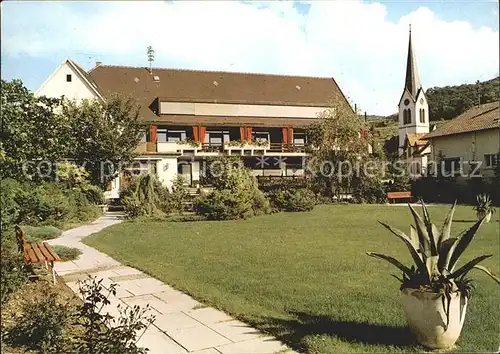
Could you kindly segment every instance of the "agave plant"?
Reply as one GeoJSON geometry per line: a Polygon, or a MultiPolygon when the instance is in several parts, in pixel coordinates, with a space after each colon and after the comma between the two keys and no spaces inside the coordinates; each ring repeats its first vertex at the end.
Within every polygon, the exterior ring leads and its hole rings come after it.
{"type": "Polygon", "coordinates": [[[415,222],[415,226],[411,225],[409,236],[400,230],[380,221],[379,222],[405,243],[409,250],[415,264],[410,267],[404,265],[393,257],[381,253],[367,252],[369,256],[386,260],[403,272],[402,278],[395,276],[401,283],[401,289],[411,288],[443,294],[443,306],[449,322],[449,306],[452,293],[459,291],[464,296],[470,299],[471,291],[474,287],[470,279],[465,278],[469,271],[473,269],[482,270],[500,284],[500,279],[493,275],[490,270],[477,264],[493,255],[481,255],[468,262],[456,270],[458,261],[483,223],[485,218],[478,221],[471,227],[455,237],[451,237],[451,226],[456,204],[453,205],[446,218],[441,231],[432,223],[427,208],[422,201],[423,219],[412,206],[408,204],[415,222]]]}
{"type": "Polygon", "coordinates": [[[490,195],[484,194],[480,194],[476,196],[476,204],[473,208],[473,210],[479,213],[485,214],[490,213],[494,213],[495,209],[489,196],[490,195]]]}

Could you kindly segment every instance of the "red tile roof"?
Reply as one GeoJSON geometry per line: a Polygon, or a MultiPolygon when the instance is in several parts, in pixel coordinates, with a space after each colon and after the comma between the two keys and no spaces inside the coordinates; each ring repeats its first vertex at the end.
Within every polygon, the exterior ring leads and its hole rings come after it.
{"type": "MultiPolygon", "coordinates": [[[[346,105],[350,105],[333,78],[327,78],[260,74],[208,71],[203,71],[153,68],[151,75],[147,68],[137,67],[113,66],[100,65],[90,70],[88,74],[103,94],[117,93],[135,98],[141,106],[141,116],[147,121],[160,121],[169,122],[174,119],[181,119],[166,115],[158,116],[154,111],[157,97],[173,101],[279,105],[328,107],[332,101],[338,99],[346,105]]],[[[218,121],[228,121],[223,117],[202,117],[196,116],[196,119],[218,121]]],[[[257,119],[249,117],[240,120],[257,119]]],[[[275,118],[266,118],[270,122],[275,118]]],[[[192,119],[185,117],[183,119],[192,119]]]]}
{"type": "Polygon", "coordinates": [[[499,117],[500,118],[499,101],[485,104],[471,108],[457,117],[443,124],[437,129],[425,136],[425,139],[432,139],[438,137],[463,133],[489,129],[500,129],[499,117]]]}

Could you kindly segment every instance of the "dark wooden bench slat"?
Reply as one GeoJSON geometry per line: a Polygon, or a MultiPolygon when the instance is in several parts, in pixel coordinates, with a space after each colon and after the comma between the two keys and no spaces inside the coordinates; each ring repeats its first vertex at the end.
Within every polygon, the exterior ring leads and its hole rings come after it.
{"type": "Polygon", "coordinates": [[[34,248],[31,248],[27,250],[28,262],[31,263],[38,263],[38,260],[36,255],[33,249],[34,248]]]}
{"type": "Polygon", "coordinates": [[[45,258],[42,252],[40,251],[39,244],[35,244],[37,243],[33,244],[32,243],[32,248],[35,253],[35,254],[37,258],[38,262],[44,262],[45,260],[45,258]]]}
{"type": "Polygon", "coordinates": [[[49,252],[47,248],[49,246],[45,243],[39,243],[38,246],[45,259],[45,261],[51,262],[55,261],[55,259],[51,253],[49,252]]]}
{"type": "Polygon", "coordinates": [[[44,248],[49,255],[53,258],[53,261],[61,261],[61,259],[55,252],[52,248],[51,246],[44,242],[43,244],[44,248]]]}

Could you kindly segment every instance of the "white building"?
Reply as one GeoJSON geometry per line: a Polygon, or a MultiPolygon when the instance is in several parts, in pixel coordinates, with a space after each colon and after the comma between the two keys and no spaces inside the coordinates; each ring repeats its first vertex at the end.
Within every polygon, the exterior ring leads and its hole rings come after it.
{"type": "Polygon", "coordinates": [[[443,172],[449,176],[461,177],[473,175],[479,175],[489,178],[494,176],[500,156],[500,112],[499,101],[476,106],[469,109],[453,119],[448,121],[425,137],[431,144],[433,161],[439,164],[443,172]]]}
{"type": "MultiPolygon", "coordinates": [[[[153,168],[161,181],[169,187],[178,174],[182,175],[190,185],[196,186],[199,182],[207,157],[224,155],[241,156],[245,165],[261,176],[291,176],[303,174],[308,143],[305,128],[316,121],[318,114],[331,106],[332,100],[347,105],[355,117],[354,111],[333,78],[328,78],[185,70],[103,65],[99,63],[87,72],[70,59],[63,62],[34,94],[55,97],[64,96],[69,99],[103,99],[110,94],[118,94],[134,98],[139,105],[141,118],[149,127],[138,150],[140,154],[136,159],[142,167],[153,168]]],[[[126,178],[122,177],[110,184],[110,194],[115,197],[126,178]]]]}

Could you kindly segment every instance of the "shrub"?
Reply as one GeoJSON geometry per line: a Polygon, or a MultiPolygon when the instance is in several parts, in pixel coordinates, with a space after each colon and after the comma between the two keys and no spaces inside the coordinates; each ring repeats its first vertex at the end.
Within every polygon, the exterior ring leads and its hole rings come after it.
{"type": "Polygon", "coordinates": [[[56,223],[71,217],[71,214],[75,211],[63,189],[53,183],[45,183],[38,185],[27,183],[23,184],[22,189],[19,189],[16,195],[16,201],[20,207],[19,218],[19,222],[35,225],[48,220],[56,223]]]}
{"type": "Polygon", "coordinates": [[[16,195],[20,187],[20,183],[12,179],[6,179],[1,182],[0,194],[1,226],[1,232],[4,237],[7,230],[12,230],[15,223],[18,221],[19,217],[20,207],[16,201],[16,195]]]}
{"type": "Polygon", "coordinates": [[[82,253],[82,251],[81,250],[77,248],[64,246],[60,245],[54,245],[52,247],[56,254],[60,257],[62,261],[69,261],[77,259],[82,253]]]}
{"type": "Polygon", "coordinates": [[[6,338],[6,342],[12,345],[22,346],[26,346],[30,349],[39,351],[43,353],[48,352],[66,352],[63,348],[64,339],[64,333],[67,332],[70,321],[71,311],[68,298],[63,296],[57,289],[47,282],[40,281],[27,285],[16,294],[16,301],[8,302],[8,321],[5,325],[6,338]]]}
{"type": "Polygon", "coordinates": [[[308,211],[312,211],[316,203],[316,197],[314,193],[308,189],[302,188],[300,189],[286,189],[280,190],[274,194],[272,198],[274,207],[281,211],[293,212],[308,211]]]}
{"type": "Polygon", "coordinates": [[[141,204],[138,199],[133,196],[125,196],[122,201],[124,212],[127,218],[132,219],[141,216],[142,209],[141,208],[141,204]]]}
{"type": "Polygon", "coordinates": [[[170,212],[170,203],[168,190],[160,183],[155,174],[151,173],[144,173],[133,178],[127,188],[121,191],[120,196],[127,218],[135,218],[140,216],[151,217],[164,216],[164,213],[170,212]]]}
{"type": "Polygon", "coordinates": [[[105,199],[104,194],[100,187],[94,185],[86,184],[85,184],[80,187],[81,192],[85,195],[86,199],[92,204],[98,205],[102,205],[105,204],[105,199]]]}
{"type": "MultiPolygon", "coordinates": [[[[102,210],[97,206],[95,204],[91,204],[82,191],[78,189],[73,189],[67,193],[72,212],[67,216],[66,220],[87,221],[92,220],[98,217],[102,214],[102,210]]],[[[57,221],[53,223],[57,225],[57,221]]],[[[60,225],[63,222],[59,222],[60,225]]]]}
{"type": "Polygon", "coordinates": [[[229,189],[225,189],[223,190],[215,190],[206,196],[200,198],[195,202],[193,207],[194,211],[210,220],[224,220],[245,219],[254,215],[253,210],[253,200],[240,198],[229,189]]]}
{"type": "Polygon", "coordinates": [[[263,215],[272,213],[272,209],[269,201],[264,194],[264,193],[257,189],[256,189],[254,193],[253,201],[253,205],[252,207],[256,216],[259,215],[263,215]]]}
{"type": "Polygon", "coordinates": [[[106,290],[102,284],[102,279],[97,281],[95,277],[90,277],[80,284],[79,291],[83,299],[83,303],[77,310],[75,324],[83,330],[74,337],[73,352],[84,353],[108,353],[141,354],[146,353],[146,349],[137,346],[137,342],[141,335],[154,320],[154,316],[150,315],[146,316],[146,312],[150,310],[149,305],[141,309],[137,304],[133,308],[119,307],[120,318],[115,318],[108,313],[100,310],[105,306],[110,304],[109,298],[116,295],[116,284],[111,284],[106,290]]]}
{"type": "Polygon", "coordinates": [[[2,181],[2,187],[0,192],[2,212],[2,232],[6,232],[10,235],[14,224],[44,225],[63,226],[70,222],[79,222],[86,221],[100,216],[100,209],[88,201],[86,189],[93,190],[90,194],[96,193],[96,188],[92,186],[85,186],[83,190],[79,187],[68,189],[59,184],[46,182],[38,184],[27,182],[20,183],[13,180],[2,181]]]}
{"type": "Polygon", "coordinates": [[[212,183],[215,191],[199,198],[194,202],[193,209],[195,212],[209,219],[214,220],[246,219],[257,214],[261,214],[270,212],[269,204],[266,199],[258,189],[257,182],[247,169],[236,163],[234,159],[219,159],[218,167],[217,171],[212,171],[217,178],[213,178],[212,183]]]}
{"type": "Polygon", "coordinates": [[[172,192],[168,198],[169,203],[166,203],[171,211],[175,211],[181,213],[185,210],[185,205],[189,198],[189,194],[185,185],[185,178],[178,174],[176,178],[173,182],[172,192]]]}
{"type": "Polygon", "coordinates": [[[2,245],[1,251],[0,264],[1,275],[0,278],[0,288],[1,304],[4,304],[12,294],[24,284],[27,283],[30,266],[26,264],[22,253],[17,251],[14,247],[10,247],[6,245],[2,245]]]}
{"type": "Polygon", "coordinates": [[[387,199],[386,198],[386,193],[383,185],[381,181],[378,177],[370,177],[366,176],[357,180],[353,187],[353,199],[358,203],[385,203],[387,199]]]}
{"type": "Polygon", "coordinates": [[[41,226],[39,227],[26,225],[21,228],[26,232],[27,238],[29,242],[37,242],[45,240],[53,239],[59,237],[62,233],[60,229],[52,226],[41,226]]]}

